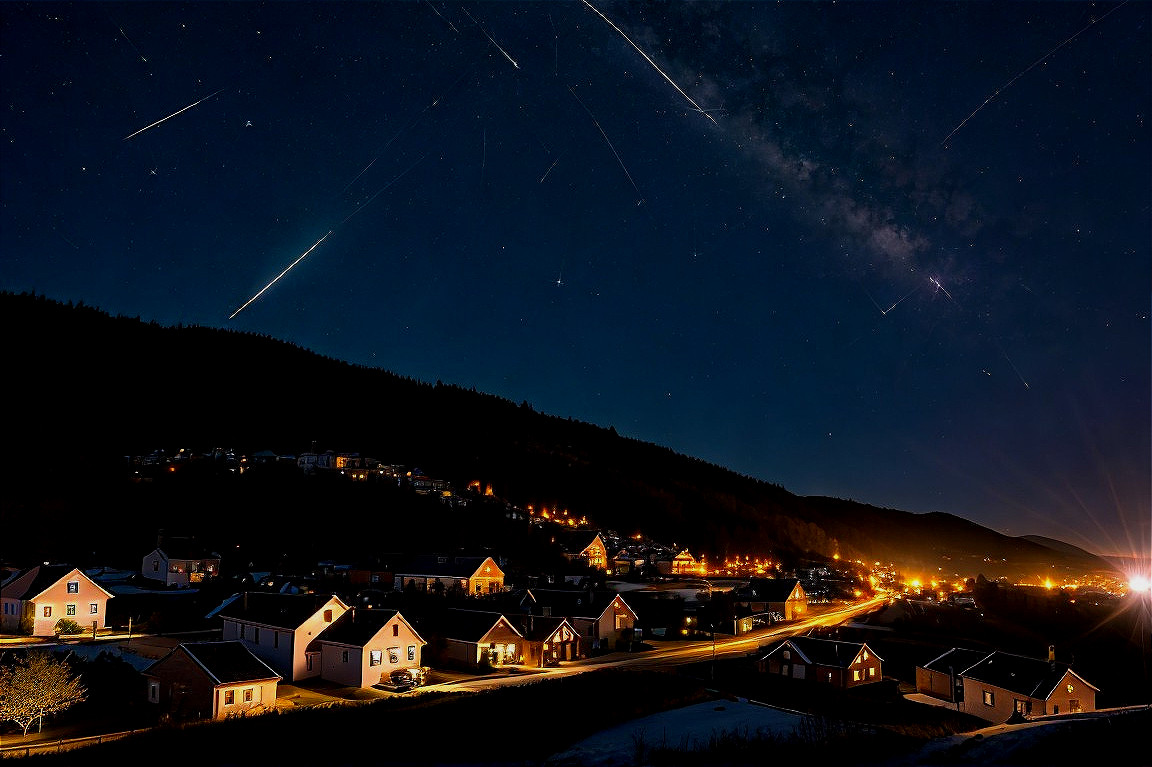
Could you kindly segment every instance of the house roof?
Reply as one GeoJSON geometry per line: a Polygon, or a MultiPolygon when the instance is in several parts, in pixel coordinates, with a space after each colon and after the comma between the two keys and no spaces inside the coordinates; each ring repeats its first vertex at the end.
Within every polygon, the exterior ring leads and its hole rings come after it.
{"type": "Polygon", "coordinates": [[[797,579],[753,578],[749,581],[748,591],[753,599],[776,602],[783,602],[790,598],[796,589],[800,588],[800,596],[803,596],[803,590],[797,579]]]}
{"type": "Polygon", "coordinates": [[[77,568],[67,564],[43,564],[22,570],[6,580],[0,590],[0,595],[4,598],[17,599],[25,601],[34,599],[48,589],[74,572],[110,598],[114,596],[77,568]]]}
{"type": "Polygon", "coordinates": [[[878,660],[883,660],[864,643],[860,643],[809,637],[794,637],[786,640],[771,650],[768,655],[773,655],[787,647],[791,648],[801,655],[806,662],[815,665],[829,667],[848,668],[867,647],[870,654],[878,660]]]}
{"type": "Polygon", "coordinates": [[[963,672],[965,678],[994,686],[1035,699],[1046,700],[1067,675],[1071,673],[1092,689],[1098,689],[1071,670],[1070,665],[996,651],[990,654],[963,672]]]}
{"type": "Polygon", "coordinates": [[[181,643],[168,654],[148,667],[149,671],[175,652],[185,652],[217,685],[268,680],[279,680],[283,678],[248,650],[240,641],[212,641],[181,643]]]}
{"type": "Polygon", "coordinates": [[[369,643],[394,617],[398,617],[413,633],[420,642],[425,642],[406,619],[396,610],[352,607],[342,615],[318,637],[316,641],[323,641],[362,647],[369,643]]]}
{"type": "Polygon", "coordinates": [[[174,538],[165,540],[153,551],[158,551],[169,559],[199,560],[212,559],[217,560],[221,558],[219,554],[208,549],[194,540],[185,538],[174,538]]]}
{"type": "Polygon", "coordinates": [[[295,630],[331,601],[341,608],[348,608],[337,596],[325,594],[292,594],[257,592],[245,592],[231,601],[216,612],[219,617],[291,630],[295,630]]]}
{"type": "Polygon", "coordinates": [[[442,612],[437,620],[438,634],[445,638],[474,642],[479,642],[490,632],[503,622],[515,633],[522,636],[521,632],[502,613],[454,608],[450,608],[442,612]]]}
{"type": "Polygon", "coordinates": [[[565,617],[551,617],[516,614],[511,616],[507,616],[525,638],[531,641],[541,642],[549,640],[562,626],[567,625],[574,636],[579,634],[574,627],[565,617]]]}
{"type": "Polygon", "coordinates": [[[590,546],[599,538],[601,546],[605,544],[598,531],[585,529],[572,529],[558,528],[549,533],[557,545],[566,552],[573,554],[581,553],[590,546]]]}
{"type": "Polygon", "coordinates": [[[594,619],[599,619],[617,598],[630,611],[634,612],[618,593],[610,591],[601,591],[550,589],[540,589],[532,588],[527,591],[527,598],[536,605],[537,609],[541,607],[549,607],[553,615],[594,619]]]}
{"type": "Polygon", "coordinates": [[[431,576],[457,578],[470,578],[477,574],[485,562],[490,561],[496,575],[503,575],[503,572],[491,557],[484,556],[412,555],[398,561],[392,570],[398,575],[431,576]]]}
{"type": "Polygon", "coordinates": [[[960,648],[952,648],[936,658],[922,665],[921,668],[940,673],[950,673],[958,675],[988,656],[990,652],[960,648]]]}

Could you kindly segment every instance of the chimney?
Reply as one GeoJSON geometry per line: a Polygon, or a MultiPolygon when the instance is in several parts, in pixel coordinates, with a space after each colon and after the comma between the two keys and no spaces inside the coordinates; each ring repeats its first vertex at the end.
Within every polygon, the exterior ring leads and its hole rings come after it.
{"type": "Polygon", "coordinates": [[[1055,670],[1055,645],[1049,645],[1048,650],[1048,658],[1051,670],[1055,670]]]}

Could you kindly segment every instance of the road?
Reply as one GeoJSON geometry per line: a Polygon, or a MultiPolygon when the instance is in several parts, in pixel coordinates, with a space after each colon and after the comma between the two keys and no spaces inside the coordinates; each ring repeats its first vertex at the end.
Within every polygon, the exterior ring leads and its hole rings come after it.
{"type": "Polygon", "coordinates": [[[701,641],[646,641],[655,648],[640,654],[620,652],[566,663],[562,666],[537,670],[531,675],[501,675],[461,680],[432,685],[421,690],[441,689],[476,691],[501,686],[532,683],[545,679],[570,675],[608,667],[656,668],[705,662],[713,659],[742,658],[760,647],[788,637],[804,634],[815,628],[836,626],[878,609],[888,603],[887,597],[876,597],[862,602],[834,606],[802,619],[774,625],[770,628],[741,636],[717,636],[713,639],[701,641]]]}

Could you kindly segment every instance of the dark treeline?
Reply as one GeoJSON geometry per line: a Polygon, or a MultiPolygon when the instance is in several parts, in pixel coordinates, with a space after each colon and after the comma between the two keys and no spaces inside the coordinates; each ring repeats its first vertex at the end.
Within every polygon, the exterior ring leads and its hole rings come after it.
{"type": "MultiPolygon", "coordinates": [[[[11,332],[4,351],[12,412],[5,429],[3,507],[6,522],[21,514],[25,524],[82,525],[143,515],[154,529],[166,518],[205,521],[218,518],[293,541],[346,533],[370,540],[410,532],[409,523],[374,499],[317,494],[298,488],[240,488],[214,483],[176,498],[153,497],[115,485],[125,457],[162,449],[226,447],[244,453],[266,450],[294,455],[310,449],[346,451],[420,468],[461,488],[475,479],[512,504],[565,508],[599,526],[682,546],[713,561],[733,555],[773,556],[788,563],[811,555],[936,565],[944,555],[959,560],[1005,559],[1024,567],[1054,561],[1053,550],[1019,538],[1009,538],[949,514],[915,514],[838,499],[799,497],[782,488],[658,446],[619,435],[615,429],[540,413],[531,406],[449,384],[422,382],[381,369],[348,364],[266,336],[195,326],[167,327],[27,294],[0,293],[0,315],[11,332]],[[357,502],[363,504],[364,521],[353,523],[357,502]]],[[[1077,567],[1098,567],[1099,560],[1066,555],[1077,567]]]]}

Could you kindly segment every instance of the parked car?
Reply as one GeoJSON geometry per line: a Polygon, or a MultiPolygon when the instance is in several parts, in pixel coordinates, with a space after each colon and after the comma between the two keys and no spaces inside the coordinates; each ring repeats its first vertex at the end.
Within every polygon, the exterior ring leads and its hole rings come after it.
{"type": "Polygon", "coordinates": [[[395,692],[403,692],[411,690],[419,686],[423,685],[426,679],[426,669],[422,668],[416,668],[398,669],[391,672],[389,678],[388,689],[395,692]]]}

